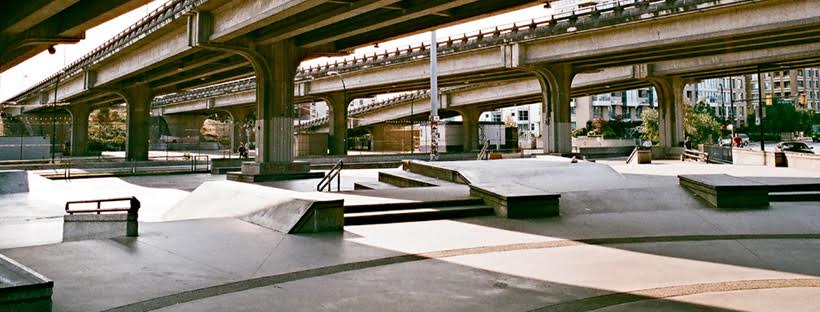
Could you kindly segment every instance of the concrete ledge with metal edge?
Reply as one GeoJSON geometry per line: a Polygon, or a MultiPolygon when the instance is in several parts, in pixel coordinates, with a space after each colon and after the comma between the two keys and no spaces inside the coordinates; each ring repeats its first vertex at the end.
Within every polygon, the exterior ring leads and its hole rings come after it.
{"type": "Polygon", "coordinates": [[[765,208],[769,206],[769,186],[765,184],[755,181],[723,174],[707,174],[703,175],[679,175],[679,184],[693,192],[696,195],[702,198],[714,207],[719,208],[765,208]]]}
{"type": "Polygon", "coordinates": [[[35,312],[52,310],[52,298],[53,281],[23,265],[1,254],[0,255],[0,311],[31,311],[35,312]]]}
{"type": "Polygon", "coordinates": [[[232,181],[252,183],[257,182],[302,179],[323,178],[323,172],[311,172],[310,163],[305,161],[295,161],[288,163],[267,163],[249,162],[247,161],[242,163],[240,172],[227,172],[227,179],[232,181]]]}
{"type": "Polygon", "coordinates": [[[63,229],[63,241],[72,241],[92,239],[101,239],[125,236],[132,237],[138,236],[138,211],[140,207],[140,201],[135,197],[119,198],[77,201],[66,202],[63,229]],[[103,207],[103,203],[117,202],[122,202],[127,201],[129,205],[127,208],[107,208],[103,207]],[[86,206],[90,204],[94,206],[90,209],[70,209],[70,206],[86,206]]]}
{"type": "Polygon", "coordinates": [[[444,166],[416,161],[405,161],[402,169],[418,174],[454,183],[469,185],[471,196],[483,199],[485,203],[493,208],[496,216],[507,218],[528,218],[551,217],[559,215],[559,205],[560,193],[551,193],[517,184],[511,185],[493,183],[477,184],[472,182],[456,169],[448,168],[444,166]]]}
{"type": "Polygon", "coordinates": [[[470,195],[481,198],[490,206],[494,208],[496,216],[508,218],[529,218],[552,217],[559,215],[559,204],[560,194],[554,193],[545,193],[544,191],[519,185],[511,185],[507,186],[503,185],[470,185],[470,195]]]}

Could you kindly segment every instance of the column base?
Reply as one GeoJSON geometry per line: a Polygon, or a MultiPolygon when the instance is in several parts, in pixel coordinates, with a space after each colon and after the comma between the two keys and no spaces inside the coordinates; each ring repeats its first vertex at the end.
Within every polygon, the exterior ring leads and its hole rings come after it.
{"type": "Polygon", "coordinates": [[[269,163],[243,162],[241,166],[241,172],[231,172],[227,173],[227,180],[241,182],[246,182],[251,183],[255,182],[274,181],[300,179],[321,178],[325,175],[321,172],[310,172],[310,163],[305,161],[295,161],[288,163],[269,163]]]}

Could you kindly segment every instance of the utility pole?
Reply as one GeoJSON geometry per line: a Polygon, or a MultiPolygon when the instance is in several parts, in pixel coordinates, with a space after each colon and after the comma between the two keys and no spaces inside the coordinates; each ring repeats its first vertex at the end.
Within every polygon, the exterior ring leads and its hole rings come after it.
{"type": "Polygon", "coordinates": [[[733,77],[730,77],[730,102],[731,120],[733,128],[735,127],[736,119],[736,113],[734,103],[734,81],[733,77]]]}
{"type": "Polygon", "coordinates": [[[763,104],[763,93],[764,83],[762,77],[761,70],[761,66],[759,65],[757,66],[758,88],[758,115],[757,119],[760,120],[760,143],[761,151],[765,151],[765,145],[764,143],[765,139],[764,130],[763,109],[764,111],[763,104]]]}
{"type": "Polygon", "coordinates": [[[431,151],[430,160],[434,161],[438,160],[438,120],[439,122],[438,109],[439,105],[438,100],[437,65],[437,42],[435,29],[431,33],[430,56],[431,71],[430,80],[430,93],[431,101],[430,124],[431,151]]]}

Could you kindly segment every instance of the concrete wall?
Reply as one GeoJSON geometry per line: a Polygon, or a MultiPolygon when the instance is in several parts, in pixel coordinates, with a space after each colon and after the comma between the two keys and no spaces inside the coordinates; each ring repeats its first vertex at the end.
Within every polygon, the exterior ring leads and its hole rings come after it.
{"type": "MultiPolygon", "coordinates": [[[[767,151],[766,152],[753,150],[734,148],[732,152],[733,163],[737,165],[749,165],[766,166],[775,167],[775,152],[767,151]]],[[[786,159],[788,167],[792,168],[812,170],[820,170],[820,155],[814,154],[795,153],[791,152],[785,152],[786,159]]]]}
{"type": "Polygon", "coordinates": [[[0,160],[40,159],[50,159],[50,137],[33,136],[31,137],[0,137],[0,160]],[[22,151],[20,147],[21,141],[23,146],[22,151]]]}
{"type": "Polygon", "coordinates": [[[328,133],[301,133],[296,135],[294,143],[295,146],[294,151],[294,156],[324,155],[328,154],[328,133]]]}
{"type": "Polygon", "coordinates": [[[634,146],[640,143],[634,139],[603,139],[603,137],[578,137],[572,139],[573,146],[582,147],[613,147],[634,146]]]}

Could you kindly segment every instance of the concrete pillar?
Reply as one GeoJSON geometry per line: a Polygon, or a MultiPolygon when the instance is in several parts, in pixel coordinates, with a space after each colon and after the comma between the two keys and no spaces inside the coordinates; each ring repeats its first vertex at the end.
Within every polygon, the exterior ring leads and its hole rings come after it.
{"type": "Polygon", "coordinates": [[[683,105],[685,105],[684,96],[684,88],[688,81],[679,77],[674,77],[657,76],[647,78],[653,85],[658,93],[659,115],[659,128],[660,144],[665,147],[676,147],[682,144],[685,135],[683,121],[683,105]]]}
{"type": "Polygon", "coordinates": [[[208,115],[196,114],[174,114],[170,115],[163,115],[162,117],[167,124],[170,135],[176,137],[183,137],[200,138],[201,134],[201,129],[205,121],[208,117],[208,115]]]}
{"type": "Polygon", "coordinates": [[[115,91],[125,100],[127,108],[127,131],[126,154],[126,160],[148,160],[150,126],[150,116],[151,102],[153,98],[153,91],[147,84],[137,84],[115,91]]]}
{"type": "Polygon", "coordinates": [[[544,148],[546,153],[569,153],[572,151],[571,128],[571,83],[576,73],[570,64],[555,64],[546,66],[536,67],[531,69],[535,74],[541,86],[542,98],[542,115],[541,122],[542,138],[544,141],[544,148]]]}
{"type": "Polygon", "coordinates": [[[72,104],[68,109],[71,115],[72,120],[71,127],[71,156],[83,156],[87,154],[88,148],[88,129],[89,117],[91,110],[91,106],[86,104],[72,104]]]}
{"type": "Polygon", "coordinates": [[[465,110],[459,111],[460,115],[461,113],[463,129],[462,127],[463,135],[463,151],[468,152],[479,149],[480,143],[478,142],[479,128],[479,119],[482,112],[478,110],[465,110]]]}
{"type": "Polygon", "coordinates": [[[329,133],[328,144],[330,155],[346,155],[347,151],[348,109],[350,101],[347,94],[343,92],[337,92],[324,97],[328,105],[329,113],[329,133]]]}
{"type": "Polygon", "coordinates": [[[297,67],[300,61],[299,50],[290,40],[284,40],[269,45],[258,47],[257,52],[269,67],[267,71],[261,73],[257,72],[257,88],[262,96],[257,96],[257,154],[256,163],[291,163],[293,159],[293,131],[294,81],[297,67]]]}

